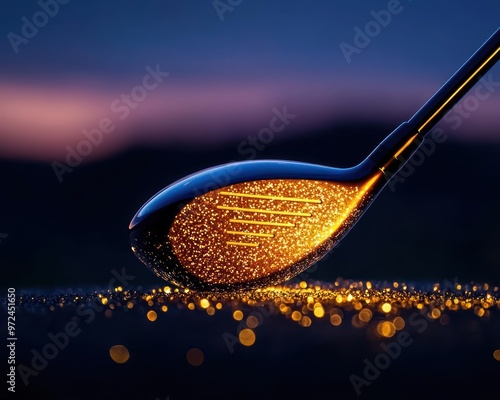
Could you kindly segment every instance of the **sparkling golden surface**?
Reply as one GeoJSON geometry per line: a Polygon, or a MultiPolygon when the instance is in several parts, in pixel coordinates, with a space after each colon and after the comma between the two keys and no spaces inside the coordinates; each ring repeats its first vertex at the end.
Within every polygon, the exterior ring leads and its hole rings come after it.
{"type": "Polygon", "coordinates": [[[231,185],[219,190],[215,190],[194,199],[179,212],[173,222],[168,235],[174,252],[181,263],[190,273],[208,283],[231,284],[252,281],[300,265],[302,270],[306,268],[332,247],[337,239],[354,223],[371,194],[371,190],[382,174],[378,172],[373,178],[355,184],[308,180],[263,180],[231,185]]]}
{"type": "MultiPolygon", "coordinates": [[[[466,316],[468,327],[476,329],[481,320],[486,328],[491,325],[492,320],[498,321],[500,314],[500,286],[475,283],[435,284],[417,288],[404,282],[383,282],[346,280],[339,278],[332,283],[300,281],[251,291],[199,292],[166,286],[157,288],[146,292],[130,290],[110,290],[88,294],[73,294],[48,296],[22,295],[18,297],[18,306],[27,311],[34,311],[41,306],[53,312],[83,304],[102,307],[102,313],[141,312],[147,308],[147,316],[150,321],[159,317],[158,312],[162,311],[161,319],[168,318],[171,309],[191,313],[200,313],[200,322],[205,318],[211,318],[220,313],[218,320],[228,332],[234,332],[235,339],[242,347],[250,347],[258,343],[259,329],[275,318],[284,319],[304,329],[318,326],[322,335],[334,334],[336,329],[365,329],[367,339],[373,341],[395,340],[399,331],[415,329],[414,318],[424,319],[435,327],[453,325],[459,318],[454,315],[466,316]],[[102,305],[102,298],[108,298],[107,304],[102,305]]],[[[117,363],[126,363],[130,356],[127,347],[117,344],[109,350],[111,358],[117,363]]],[[[191,349],[186,355],[187,362],[194,367],[202,364],[205,356],[200,349],[191,349]]],[[[497,346],[488,356],[500,361],[500,351],[497,346]]],[[[173,320],[179,322],[179,313],[175,310],[173,320]]],[[[457,325],[458,329],[463,329],[464,325],[457,325]]]]}
{"type": "MultiPolygon", "coordinates": [[[[100,305],[103,297],[109,299],[103,309],[116,312],[132,312],[137,308],[148,307],[147,315],[149,320],[155,320],[160,310],[168,316],[170,309],[183,309],[187,312],[202,312],[210,317],[219,312],[229,312],[229,320],[236,324],[243,324],[245,328],[259,329],[265,319],[275,316],[284,317],[290,321],[304,327],[317,323],[326,323],[334,327],[347,323],[357,328],[373,327],[377,338],[386,337],[398,330],[406,329],[409,313],[417,312],[431,321],[435,321],[442,325],[450,324],[450,316],[454,313],[469,313],[479,320],[487,320],[500,313],[500,287],[487,284],[472,284],[456,283],[452,288],[448,285],[442,287],[437,282],[426,290],[401,282],[394,284],[360,281],[344,280],[340,278],[331,283],[301,281],[252,291],[206,293],[168,287],[153,289],[145,293],[131,290],[95,292],[90,294],[42,296],[22,295],[18,298],[19,306],[29,310],[35,305],[46,307],[52,312],[79,304],[96,302],[100,305]]],[[[120,346],[113,351],[125,351],[120,346]]]]}

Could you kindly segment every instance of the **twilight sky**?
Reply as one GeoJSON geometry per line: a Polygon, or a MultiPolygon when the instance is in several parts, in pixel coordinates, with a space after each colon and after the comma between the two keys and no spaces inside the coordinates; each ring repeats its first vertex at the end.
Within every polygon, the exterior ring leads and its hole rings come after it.
{"type": "MultiPolygon", "coordinates": [[[[68,146],[75,148],[86,138],[85,133],[96,129],[108,130],[101,141],[94,131],[95,144],[87,158],[103,157],[133,145],[174,146],[180,143],[192,146],[216,145],[225,141],[243,139],[267,126],[275,108],[297,116],[281,135],[304,134],[313,129],[334,126],[335,122],[360,119],[397,125],[410,117],[499,26],[500,3],[496,1],[473,2],[459,1],[358,1],[252,0],[114,1],[42,0],[26,1],[4,3],[0,17],[0,54],[0,157],[42,160],[64,160],[68,146]],[[370,34],[362,39],[360,31],[370,34]]],[[[492,69],[479,99],[469,99],[465,107],[474,108],[473,112],[460,114],[453,111],[455,118],[440,124],[459,140],[499,141],[500,125],[500,64],[492,69]]]]}

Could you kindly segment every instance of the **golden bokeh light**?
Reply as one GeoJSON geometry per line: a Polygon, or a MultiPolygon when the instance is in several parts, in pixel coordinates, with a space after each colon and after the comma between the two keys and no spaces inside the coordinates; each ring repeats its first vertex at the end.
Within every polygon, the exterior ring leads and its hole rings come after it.
{"type": "Polygon", "coordinates": [[[116,363],[121,364],[125,363],[129,360],[130,356],[128,349],[125,346],[121,345],[114,345],[110,348],[109,352],[111,359],[116,363]]]}
{"type": "Polygon", "coordinates": [[[299,321],[302,317],[302,315],[300,311],[293,311],[291,315],[291,319],[294,321],[299,321]]]}
{"type": "Polygon", "coordinates": [[[157,317],[157,313],[153,310],[151,310],[147,312],[147,319],[152,322],[156,321],[157,317]]]}
{"type": "Polygon", "coordinates": [[[394,324],[392,322],[388,321],[383,321],[378,324],[376,329],[378,334],[383,337],[388,338],[393,337],[396,332],[396,328],[394,324]]]}
{"type": "Polygon", "coordinates": [[[360,320],[365,323],[370,321],[372,317],[372,313],[369,309],[365,308],[360,311],[358,315],[360,320]]]}
{"type": "Polygon", "coordinates": [[[381,305],[381,309],[384,313],[388,313],[391,312],[392,307],[390,303],[385,303],[381,305]]]}
{"type": "Polygon", "coordinates": [[[241,321],[243,319],[244,315],[242,311],[240,310],[236,310],[233,312],[233,316],[234,320],[239,321],[241,321]]]}
{"type": "Polygon", "coordinates": [[[240,343],[245,346],[251,346],[255,343],[256,339],[255,333],[250,329],[246,328],[241,330],[238,336],[240,343]]]}
{"type": "Polygon", "coordinates": [[[437,308],[433,308],[431,312],[430,313],[430,317],[434,319],[438,319],[441,315],[441,311],[437,308]]]}
{"type": "Polygon", "coordinates": [[[499,349],[497,351],[496,349],[493,353],[493,356],[495,360],[500,361],[500,349],[499,349]]]}
{"type": "Polygon", "coordinates": [[[333,326],[337,326],[341,325],[342,321],[342,320],[341,316],[337,314],[332,314],[330,318],[330,322],[333,326]]]}
{"type": "Polygon", "coordinates": [[[208,299],[204,298],[200,300],[200,307],[204,309],[208,309],[206,308],[210,307],[210,301],[208,299]]]}
{"type": "Polygon", "coordinates": [[[248,328],[255,328],[259,325],[259,321],[257,317],[252,315],[250,315],[246,320],[246,324],[248,328]]]}
{"type": "Polygon", "coordinates": [[[197,367],[203,364],[204,360],[204,355],[203,351],[197,348],[192,348],[187,351],[186,356],[187,362],[191,365],[197,367]]]}
{"type": "Polygon", "coordinates": [[[325,313],[324,309],[320,303],[316,303],[318,306],[315,305],[313,313],[316,318],[323,318],[325,314],[325,313]]]}
{"type": "Polygon", "coordinates": [[[405,322],[403,318],[398,316],[392,322],[394,325],[396,329],[396,330],[400,330],[404,329],[405,325],[405,322]]]}

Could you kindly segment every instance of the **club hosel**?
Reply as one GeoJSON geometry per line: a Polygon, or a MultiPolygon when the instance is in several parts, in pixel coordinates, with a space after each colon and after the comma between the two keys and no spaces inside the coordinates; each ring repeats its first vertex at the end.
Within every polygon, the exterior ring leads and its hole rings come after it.
{"type": "Polygon", "coordinates": [[[415,151],[419,148],[423,141],[423,136],[412,126],[408,123],[404,122],[397,128],[373,150],[366,160],[376,165],[379,170],[393,174],[402,166],[402,160],[408,160],[415,151]]]}

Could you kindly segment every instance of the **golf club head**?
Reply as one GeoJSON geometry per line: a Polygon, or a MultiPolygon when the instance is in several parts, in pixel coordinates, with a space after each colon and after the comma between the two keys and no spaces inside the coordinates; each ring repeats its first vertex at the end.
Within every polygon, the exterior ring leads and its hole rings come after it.
{"type": "Polygon", "coordinates": [[[232,290],[256,288],[280,283],[297,275],[319,260],[336,245],[356,222],[386,182],[381,171],[372,162],[366,161],[353,168],[340,169],[305,163],[271,160],[232,163],[204,170],[171,184],[151,198],[137,213],[130,224],[132,249],[140,260],[162,278],[177,285],[196,290],[232,290]]]}

